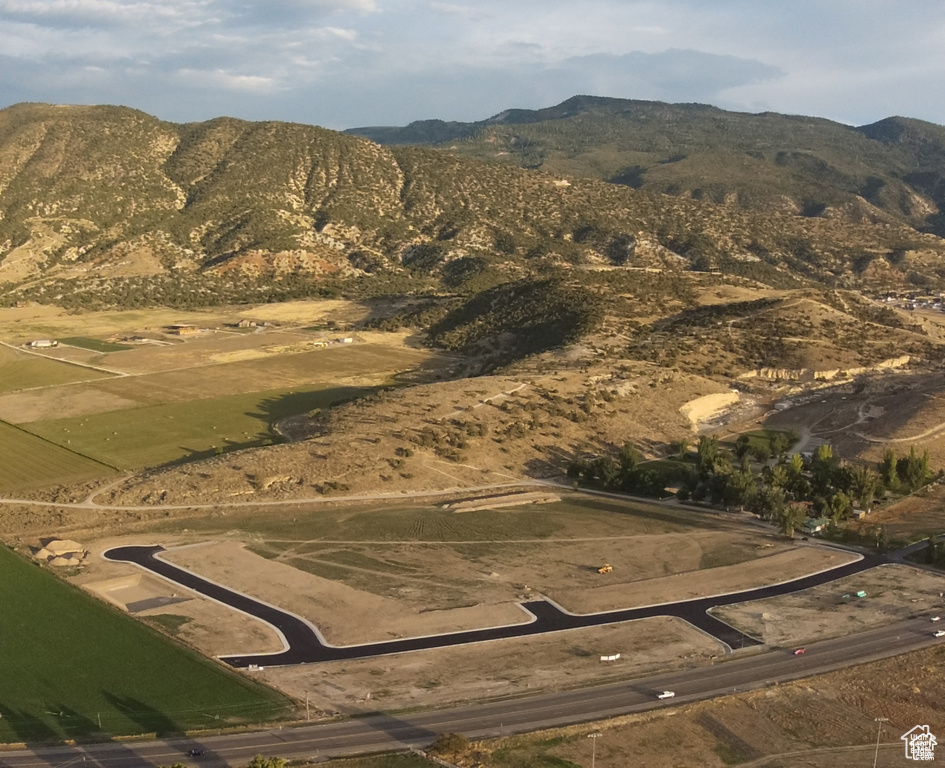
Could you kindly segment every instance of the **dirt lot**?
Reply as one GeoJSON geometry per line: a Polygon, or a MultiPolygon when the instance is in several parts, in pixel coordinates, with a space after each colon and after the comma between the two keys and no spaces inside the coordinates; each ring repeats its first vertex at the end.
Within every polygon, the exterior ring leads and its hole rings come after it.
{"type": "Polygon", "coordinates": [[[941,596],[945,589],[945,576],[898,565],[883,565],[860,574],[795,594],[720,608],[712,611],[713,615],[762,640],[768,645],[783,646],[846,635],[917,616],[945,612],[945,600],[941,596]],[[855,593],[862,590],[868,594],[866,598],[856,598],[855,593]]]}
{"type": "Polygon", "coordinates": [[[677,619],[658,618],[536,637],[505,640],[370,659],[294,667],[265,669],[260,675],[261,679],[300,699],[309,694],[312,705],[327,712],[338,711],[350,714],[415,706],[432,706],[577,686],[641,675],[660,669],[705,664],[722,655],[721,646],[677,619]],[[601,664],[599,656],[621,653],[622,659],[610,664],[601,664]]]}
{"type": "Polygon", "coordinates": [[[851,561],[855,557],[839,551],[805,547],[766,556],[749,562],[719,567],[706,571],[693,571],[660,578],[638,581],[630,585],[624,584],[581,590],[551,590],[548,595],[573,612],[586,613],[654,604],[663,602],[715,595],[788,580],[851,561]]]}
{"type": "Polygon", "coordinates": [[[605,722],[487,742],[454,759],[463,768],[479,763],[486,768],[543,768],[550,765],[590,765],[590,745],[588,733],[601,733],[596,743],[596,765],[602,768],[674,768],[740,766],[747,768],[849,768],[872,765],[878,730],[880,738],[878,766],[908,766],[900,736],[918,724],[927,724],[935,735],[945,731],[945,648],[936,648],[750,693],[605,722]],[[878,717],[888,718],[888,722],[876,723],[878,717]]]}

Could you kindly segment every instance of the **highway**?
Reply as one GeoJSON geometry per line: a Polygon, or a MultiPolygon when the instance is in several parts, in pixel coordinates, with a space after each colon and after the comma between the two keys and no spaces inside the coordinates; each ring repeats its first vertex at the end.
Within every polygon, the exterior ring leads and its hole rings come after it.
{"type": "Polygon", "coordinates": [[[832,670],[937,644],[928,618],[912,620],[842,638],[809,644],[806,653],[796,657],[790,649],[737,651],[733,656],[716,664],[590,688],[397,716],[378,716],[202,738],[144,742],[109,743],[0,752],[0,768],[60,767],[71,762],[114,768],[137,768],[143,765],[169,765],[177,761],[210,768],[247,764],[255,754],[306,759],[379,751],[429,744],[439,732],[461,732],[473,738],[496,736],[606,718],[744,691],[832,670]],[[656,700],[656,693],[665,690],[676,691],[676,697],[665,701],[656,700]],[[199,758],[186,757],[191,748],[207,751],[199,758]]]}

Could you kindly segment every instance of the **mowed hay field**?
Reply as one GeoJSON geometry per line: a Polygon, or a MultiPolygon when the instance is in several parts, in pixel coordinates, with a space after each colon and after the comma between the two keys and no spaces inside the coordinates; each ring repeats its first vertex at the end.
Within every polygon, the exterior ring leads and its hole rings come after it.
{"type": "Polygon", "coordinates": [[[226,724],[253,723],[274,719],[292,709],[289,701],[269,689],[258,686],[180,646],[70,586],[4,547],[0,547],[0,605],[17,607],[15,611],[5,611],[0,626],[0,742],[50,742],[101,734],[171,733],[226,724]]]}
{"type": "Polygon", "coordinates": [[[25,432],[11,425],[0,422],[0,454],[4,458],[0,465],[0,491],[15,491],[57,483],[77,483],[116,473],[114,468],[25,432]]]}
{"type": "Polygon", "coordinates": [[[18,351],[5,346],[0,346],[0,392],[7,392],[38,387],[47,387],[109,377],[107,373],[18,351]]]}
{"type": "Polygon", "coordinates": [[[128,470],[164,464],[184,459],[202,457],[218,452],[258,446],[281,441],[270,425],[282,418],[329,406],[335,402],[352,398],[371,390],[357,387],[324,387],[303,391],[280,389],[155,405],[71,418],[29,423],[29,431],[59,445],[63,445],[124,470],[128,470]]]}

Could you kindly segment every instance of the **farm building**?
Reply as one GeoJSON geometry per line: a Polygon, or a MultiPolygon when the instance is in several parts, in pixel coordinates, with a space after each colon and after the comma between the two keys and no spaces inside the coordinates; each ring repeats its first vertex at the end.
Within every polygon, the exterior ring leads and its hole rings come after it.
{"type": "Polygon", "coordinates": [[[53,348],[58,346],[59,342],[57,340],[43,339],[35,340],[28,342],[26,346],[30,348],[53,348]]]}
{"type": "Polygon", "coordinates": [[[197,326],[188,324],[175,324],[170,326],[170,332],[176,335],[183,336],[200,334],[200,330],[197,326]]]}

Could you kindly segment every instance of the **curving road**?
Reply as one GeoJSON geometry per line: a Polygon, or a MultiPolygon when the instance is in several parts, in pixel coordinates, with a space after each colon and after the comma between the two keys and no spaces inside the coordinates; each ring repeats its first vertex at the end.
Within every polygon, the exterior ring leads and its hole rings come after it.
{"type": "Polygon", "coordinates": [[[235,667],[291,665],[363,658],[501,639],[527,636],[662,616],[678,617],[732,648],[760,645],[759,641],[708,614],[710,608],[779,596],[803,590],[858,573],[890,561],[881,555],[866,555],[855,561],[821,572],[778,584],[715,596],[635,608],[583,615],[570,614],[549,600],[535,600],[520,605],[531,617],[524,623],[437,635],[350,646],[334,646],[327,643],[314,626],[303,619],[162,560],[158,555],[165,550],[159,545],[118,547],[107,550],[103,555],[108,560],[132,563],[191,590],[263,621],[275,628],[284,641],[285,650],[274,653],[223,657],[223,661],[235,667]]]}
{"type": "Polygon", "coordinates": [[[143,765],[169,765],[178,761],[209,768],[247,764],[256,753],[295,759],[315,759],[428,745],[439,732],[461,732],[476,739],[596,720],[749,690],[931,646],[939,641],[931,635],[928,619],[914,619],[896,625],[809,645],[804,656],[795,656],[789,651],[779,650],[727,659],[717,664],[574,691],[567,691],[511,700],[394,716],[383,715],[296,727],[201,738],[70,746],[29,750],[0,751],[0,768],[58,768],[72,762],[105,768],[139,768],[143,765]],[[676,698],[659,702],[654,695],[661,690],[675,690],[676,698]],[[206,750],[206,755],[196,760],[188,759],[187,752],[194,748],[206,750]]]}

